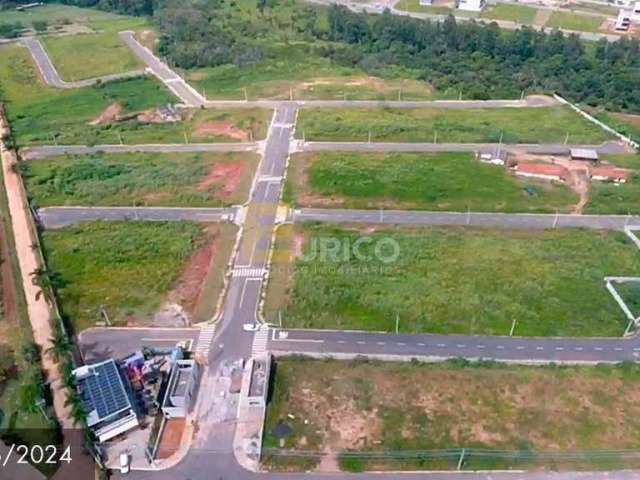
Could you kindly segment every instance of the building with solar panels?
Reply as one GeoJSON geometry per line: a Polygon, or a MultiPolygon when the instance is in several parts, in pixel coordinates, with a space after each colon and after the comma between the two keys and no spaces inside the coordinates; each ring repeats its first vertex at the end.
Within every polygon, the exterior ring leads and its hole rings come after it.
{"type": "Polygon", "coordinates": [[[73,371],[81,398],[87,415],[87,425],[94,433],[100,442],[106,441],[116,436],[139,426],[137,414],[133,407],[128,388],[118,366],[114,360],[108,360],[100,363],[79,367],[73,371]]]}

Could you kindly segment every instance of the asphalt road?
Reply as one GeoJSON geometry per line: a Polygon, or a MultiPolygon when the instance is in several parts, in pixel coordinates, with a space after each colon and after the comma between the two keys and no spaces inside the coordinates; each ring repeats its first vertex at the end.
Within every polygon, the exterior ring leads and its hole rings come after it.
{"type": "Polygon", "coordinates": [[[492,226],[539,229],[554,228],[585,228],[622,230],[627,226],[640,226],[640,216],[609,215],[533,214],[519,213],[514,214],[500,213],[408,211],[394,210],[319,209],[313,207],[293,210],[293,222],[306,222],[313,221],[337,223],[372,223],[414,225],[455,225],[492,226]]]}
{"type": "MultiPolygon", "coordinates": [[[[377,14],[383,13],[385,7],[389,8],[390,12],[395,15],[404,16],[421,19],[438,21],[442,22],[446,19],[447,15],[443,15],[419,12],[410,12],[393,8],[398,1],[386,2],[386,6],[383,1],[373,3],[373,5],[360,2],[339,0],[305,0],[309,3],[321,5],[341,4],[346,6],[351,10],[355,12],[361,12],[377,14]],[[376,3],[379,7],[375,7],[376,3]]],[[[518,23],[504,20],[482,19],[459,16],[455,16],[457,22],[465,22],[474,21],[484,23],[494,23],[498,24],[500,28],[510,30],[520,29],[524,26],[518,23]]],[[[558,29],[566,34],[577,34],[581,39],[591,41],[597,41],[604,38],[608,41],[615,41],[621,38],[619,35],[576,31],[565,29],[558,29]]],[[[550,31],[553,29],[535,25],[528,25],[528,27],[534,29],[542,31],[550,31]]]]}
{"type": "Polygon", "coordinates": [[[64,89],[85,87],[93,85],[99,82],[105,82],[127,78],[138,77],[146,74],[145,70],[139,70],[127,72],[119,74],[110,75],[77,81],[66,82],[60,76],[41,43],[36,37],[25,37],[22,41],[28,48],[38,68],[45,83],[50,86],[64,89]]]}
{"type": "Polygon", "coordinates": [[[191,143],[189,144],[149,144],[127,145],[97,145],[93,146],[75,145],[60,145],[34,146],[21,149],[20,154],[24,160],[40,159],[50,156],[66,154],[94,154],[102,152],[107,153],[141,152],[174,153],[205,152],[235,152],[254,151],[260,146],[256,143],[191,143]]]}
{"type": "Polygon", "coordinates": [[[443,143],[409,142],[336,142],[298,141],[296,145],[296,151],[361,151],[384,152],[472,152],[479,151],[483,153],[494,153],[499,150],[508,151],[523,151],[534,154],[557,155],[564,155],[569,154],[571,149],[577,148],[592,149],[597,151],[601,154],[610,153],[627,153],[632,150],[624,142],[612,141],[605,142],[599,145],[571,144],[508,144],[486,143],[443,143]]]}
{"type": "Polygon", "coordinates": [[[146,64],[148,69],[174,93],[185,105],[195,107],[203,106],[207,100],[186,82],[163,62],[156,57],[151,51],[139,43],[135,38],[133,31],[124,31],[119,33],[120,36],[133,52],[139,58],[146,64]]]}
{"type": "Polygon", "coordinates": [[[107,327],[96,327],[82,331],[78,336],[78,345],[83,358],[86,363],[96,362],[110,358],[120,359],[144,347],[167,349],[175,346],[178,342],[187,341],[195,348],[200,332],[200,328],[129,328],[107,327]]]}
{"type": "Polygon", "coordinates": [[[459,335],[434,335],[378,333],[352,331],[300,330],[272,329],[268,348],[276,355],[302,354],[321,357],[346,358],[355,358],[362,356],[386,360],[418,358],[428,360],[434,360],[463,357],[469,359],[477,359],[486,358],[499,361],[537,364],[547,364],[551,362],[577,364],[591,364],[640,359],[640,338],[541,338],[459,335]]]}
{"type": "Polygon", "coordinates": [[[121,220],[162,221],[179,221],[186,220],[200,222],[218,222],[233,219],[238,208],[216,208],[158,207],[72,207],[45,207],[37,210],[37,216],[40,223],[44,228],[51,229],[60,228],[80,222],[94,220],[121,220]]]}

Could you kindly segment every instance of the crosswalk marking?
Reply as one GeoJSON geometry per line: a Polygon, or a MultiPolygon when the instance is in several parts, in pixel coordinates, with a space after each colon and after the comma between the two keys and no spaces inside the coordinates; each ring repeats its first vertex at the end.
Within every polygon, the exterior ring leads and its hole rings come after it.
{"type": "Polygon", "coordinates": [[[208,357],[215,332],[215,325],[210,325],[201,329],[196,346],[195,350],[196,354],[201,354],[206,357],[208,357]]]}
{"type": "Polygon", "coordinates": [[[269,327],[264,327],[259,330],[255,332],[252,347],[252,356],[258,356],[266,352],[267,348],[269,333],[269,327]]]}
{"type": "Polygon", "coordinates": [[[232,269],[232,277],[263,277],[265,273],[265,269],[259,268],[254,268],[241,267],[232,269]]]}

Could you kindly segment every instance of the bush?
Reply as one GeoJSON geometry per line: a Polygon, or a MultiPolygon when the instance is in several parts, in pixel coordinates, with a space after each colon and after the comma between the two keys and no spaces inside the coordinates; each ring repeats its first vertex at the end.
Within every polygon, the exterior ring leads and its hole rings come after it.
{"type": "Polygon", "coordinates": [[[21,32],[23,28],[22,24],[19,22],[12,23],[0,23],[0,37],[9,38],[14,38],[18,37],[21,32]]]}
{"type": "Polygon", "coordinates": [[[36,32],[41,33],[45,32],[48,28],[48,22],[45,20],[39,20],[33,22],[33,28],[34,28],[36,32]]]}
{"type": "Polygon", "coordinates": [[[8,345],[0,342],[0,382],[4,381],[15,373],[15,356],[12,348],[8,345]]]}

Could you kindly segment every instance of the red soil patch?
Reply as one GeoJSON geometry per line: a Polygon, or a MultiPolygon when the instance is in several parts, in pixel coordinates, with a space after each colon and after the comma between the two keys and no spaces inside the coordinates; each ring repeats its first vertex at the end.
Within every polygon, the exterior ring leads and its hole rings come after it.
{"type": "Polygon", "coordinates": [[[237,127],[231,121],[206,121],[196,125],[192,134],[194,137],[225,136],[236,140],[243,141],[248,140],[249,136],[248,132],[237,127]]]}
{"type": "Polygon", "coordinates": [[[4,319],[5,319],[12,323],[17,320],[15,316],[16,312],[16,296],[15,285],[13,275],[13,271],[11,267],[11,262],[9,258],[9,248],[4,228],[0,228],[0,247],[2,250],[0,260],[2,262],[0,265],[0,270],[2,294],[2,311],[4,319]]]}
{"type": "Polygon", "coordinates": [[[162,459],[168,458],[179,449],[181,443],[186,421],[184,418],[169,418],[166,422],[158,448],[157,454],[157,458],[162,459]]]}
{"type": "Polygon", "coordinates": [[[197,190],[204,191],[210,187],[219,185],[219,189],[215,192],[214,197],[220,199],[225,199],[231,196],[236,190],[241,180],[246,169],[246,163],[243,161],[226,161],[222,162],[213,162],[208,173],[198,184],[197,190]]]}
{"type": "Polygon", "coordinates": [[[112,122],[117,120],[122,110],[122,106],[116,102],[112,104],[105,108],[101,114],[88,124],[93,126],[100,125],[112,122]]]}
{"type": "Polygon", "coordinates": [[[169,298],[182,306],[187,313],[193,314],[198,303],[203,285],[209,271],[211,263],[217,249],[219,239],[218,237],[219,233],[216,231],[212,239],[195,251],[189,258],[182,272],[170,294],[169,298]]]}

